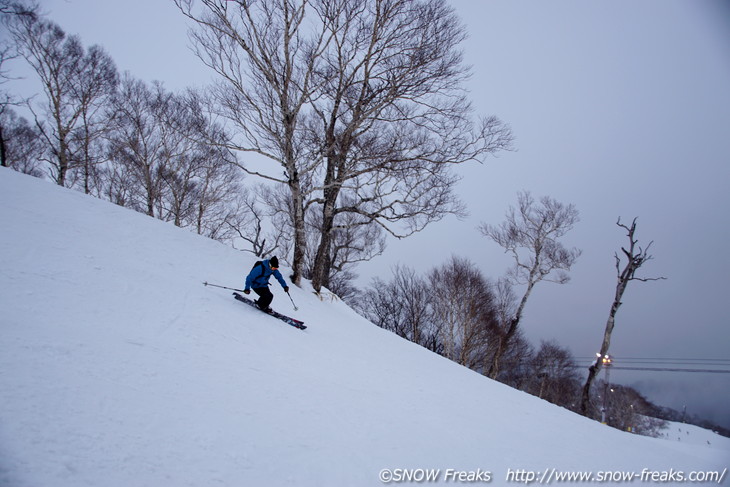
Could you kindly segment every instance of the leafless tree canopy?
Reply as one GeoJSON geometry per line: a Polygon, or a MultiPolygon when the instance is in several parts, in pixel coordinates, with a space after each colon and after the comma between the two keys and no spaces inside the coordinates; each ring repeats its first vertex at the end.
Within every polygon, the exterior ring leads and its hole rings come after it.
{"type": "Polygon", "coordinates": [[[580,377],[577,370],[575,361],[569,351],[554,341],[543,341],[540,347],[534,354],[529,364],[531,369],[525,390],[542,399],[568,407],[575,411],[580,387],[580,377]]]}
{"type": "Polygon", "coordinates": [[[228,123],[232,136],[225,143],[226,147],[247,154],[257,154],[275,162],[280,171],[260,171],[242,163],[238,166],[247,173],[287,185],[292,202],[290,206],[294,245],[293,252],[293,281],[299,285],[303,270],[306,240],[305,217],[305,201],[311,162],[302,157],[300,126],[302,116],[316,89],[312,84],[313,72],[328,39],[321,24],[310,29],[313,23],[305,23],[305,16],[308,12],[307,2],[290,0],[221,2],[214,0],[200,0],[198,9],[193,0],[174,0],[180,11],[199,26],[190,33],[197,56],[219,76],[210,97],[209,109],[228,123]]]}
{"type": "Polygon", "coordinates": [[[536,201],[529,192],[521,192],[518,196],[518,206],[509,208],[505,221],[498,225],[482,224],[479,228],[483,235],[497,243],[513,256],[514,264],[507,274],[513,284],[526,286],[524,293],[511,318],[503,324],[500,346],[494,356],[489,375],[495,378],[499,372],[499,362],[512,337],[517,330],[527,301],[535,285],[542,280],[563,284],[569,281],[567,273],[580,255],[580,250],[566,248],[558,239],[564,236],[579,220],[578,211],[572,204],[566,205],[550,197],[545,196],[536,201]]]}
{"type": "Polygon", "coordinates": [[[202,118],[198,97],[191,93],[180,95],[169,92],[159,83],[147,84],[126,74],[111,108],[113,124],[107,138],[109,156],[113,163],[106,178],[110,199],[176,225],[194,228],[197,233],[221,239],[231,235],[233,223],[239,218],[235,211],[243,210],[233,204],[238,188],[238,177],[231,164],[230,154],[221,146],[202,143],[200,139],[217,140],[226,138],[220,128],[202,118]]]}
{"type": "Polygon", "coordinates": [[[241,221],[244,207],[237,198],[241,176],[234,166],[230,150],[232,139],[222,125],[204,109],[205,97],[191,89],[181,93],[169,93],[160,82],[147,84],[126,73],[120,81],[112,59],[98,46],[85,47],[78,36],[68,36],[62,28],[46,18],[34,2],[0,1],[0,18],[9,35],[3,37],[0,50],[0,158],[2,165],[36,176],[50,175],[56,182],[137,210],[216,239],[231,241],[237,238],[236,224],[241,221]],[[4,91],[6,80],[13,77],[8,67],[26,62],[41,84],[42,93],[25,102],[4,91]],[[30,110],[32,123],[17,114],[24,107],[30,110]]]}
{"type": "Polygon", "coordinates": [[[284,174],[241,166],[246,172],[287,185],[291,193],[291,221],[295,238],[293,265],[296,277],[305,269],[307,212],[319,212],[313,260],[308,272],[316,290],[327,285],[333,274],[338,248],[334,237],[359,226],[378,225],[385,231],[402,238],[451,213],[460,213],[463,209],[452,190],[457,180],[447,165],[482,159],[487,155],[510,147],[512,136],[509,128],[494,116],[476,122],[462,85],[469,73],[457,48],[466,31],[444,0],[298,0],[218,2],[214,0],[176,0],[179,9],[198,24],[191,37],[202,61],[221,76],[212,98],[211,109],[234,125],[236,133],[228,146],[243,152],[260,154],[278,163],[284,174]]]}
{"type": "Polygon", "coordinates": [[[452,190],[457,179],[450,173],[448,165],[481,159],[484,155],[509,147],[511,136],[509,129],[493,117],[476,126],[462,84],[468,73],[457,47],[466,33],[450,7],[441,1],[390,1],[365,2],[339,1],[320,1],[317,9],[332,37],[317,76],[324,89],[313,105],[314,116],[310,118],[308,137],[315,159],[324,162],[317,169],[321,195],[317,200],[323,221],[312,278],[315,289],[327,284],[327,264],[332,232],[338,225],[338,216],[348,212],[359,215],[363,224],[376,223],[395,236],[407,236],[450,213],[460,213],[462,208],[452,190]]]}
{"type": "Polygon", "coordinates": [[[440,325],[440,338],[444,346],[443,354],[448,358],[464,366],[475,369],[480,365],[490,346],[494,345],[496,319],[495,314],[495,297],[490,284],[472,262],[462,258],[453,257],[443,265],[432,270],[429,274],[430,287],[433,291],[430,305],[433,310],[434,318],[440,325]]]}
{"type": "MultiPolygon", "coordinates": [[[[504,278],[494,285],[485,278],[473,263],[464,258],[453,257],[441,265],[434,267],[423,277],[407,266],[394,266],[390,280],[378,277],[353,303],[358,311],[379,326],[482,374],[487,374],[500,341],[500,315],[506,313],[510,318],[517,302],[510,286],[506,287],[504,278]]],[[[574,359],[568,350],[553,342],[544,343],[537,351],[533,348],[517,329],[502,357],[502,367],[497,379],[506,384],[572,410],[577,410],[580,384],[574,359]]]]}
{"type": "Polygon", "coordinates": [[[10,24],[10,30],[20,54],[33,69],[40,79],[46,99],[38,108],[29,105],[35,116],[37,126],[49,149],[49,156],[47,160],[54,170],[54,178],[59,185],[67,185],[68,172],[83,168],[87,177],[92,163],[91,146],[97,137],[95,126],[98,120],[96,116],[101,105],[100,100],[111,95],[117,82],[116,68],[110,57],[98,45],[85,50],[78,36],[69,36],[55,23],[30,15],[19,15],[10,24]]]}
{"type": "Polygon", "coordinates": [[[40,161],[45,151],[45,146],[42,141],[41,136],[36,127],[29,124],[27,120],[19,116],[10,106],[5,105],[0,113],[0,151],[2,166],[11,168],[19,172],[41,178],[45,175],[40,161]]]}
{"type": "Polygon", "coordinates": [[[431,289],[426,279],[418,275],[412,268],[405,266],[395,266],[392,270],[392,277],[389,281],[379,278],[374,279],[371,287],[364,292],[355,303],[356,308],[365,316],[377,325],[437,353],[441,353],[443,349],[440,337],[440,324],[433,319],[433,313],[430,306],[431,289]]]}
{"type": "MultiPolygon", "coordinates": [[[[19,56],[17,43],[11,38],[1,38],[0,43],[0,166],[9,167],[31,175],[40,176],[41,172],[38,168],[37,161],[40,157],[27,157],[36,152],[38,144],[33,144],[32,140],[39,135],[32,133],[34,129],[27,130],[27,122],[21,117],[17,117],[11,106],[22,104],[14,95],[4,89],[3,85],[11,78],[9,67],[10,62],[19,56]],[[28,144],[35,145],[33,149],[28,149],[28,144]]],[[[37,19],[38,4],[11,0],[0,0],[0,26],[4,29],[9,29],[13,25],[19,22],[19,17],[27,17],[31,19],[37,19]]]]}
{"type": "Polygon", "coordinates": [[[492,287],[475,265],[466,259],[455,256],[442,265],[435,267],[423,278],[407,266],[397,266],[392,269],[392,280],[375,279],[371,287],[356,302],[356,307],[366,316],[378,325],[467,367],[480,371],[484,358],[494,344],[496,313],[495,298],[492,287]]]}
{"type": "Polygon", "coordinates": [[[515,264],[509,275],[514,284],[529,285],[544,280],[562,284],[570,281],[567,272],[580,255],[581,250],[565,248],[558,240],[574,227],[579,220],[579,213],[573,204],[566,205],[548,196],[543,197],[537,202],[529,192],[521,192],[518,196],[518,207],[510,207],[504,222],[497,226],[483,224],[479,227],[482,234],[500,245],[514,258],[515,264]]]}

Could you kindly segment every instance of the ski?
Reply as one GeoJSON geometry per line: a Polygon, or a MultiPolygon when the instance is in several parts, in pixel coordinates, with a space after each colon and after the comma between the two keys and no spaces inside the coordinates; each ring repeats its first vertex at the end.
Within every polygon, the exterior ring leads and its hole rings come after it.
{"type": "Polygon", "coordinates": [[[234,292],[233,295],[236,299],[249,305],[258,310],[283,321],[288,324],[296,328],[303,330],[307,328],[302,321],[297,320],[272,310],[271,312],[266,312],[262,310],[255,304],[253,300],[247,298],[236,292],[234,292]]]}

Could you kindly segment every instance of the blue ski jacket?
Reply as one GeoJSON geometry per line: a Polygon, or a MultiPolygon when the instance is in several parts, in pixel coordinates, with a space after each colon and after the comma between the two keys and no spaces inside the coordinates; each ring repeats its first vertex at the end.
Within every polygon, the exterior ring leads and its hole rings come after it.
{"type": "Polygon", "coordinates": [[[249,290],[251,288],[266,288],[269,284],[269,280],[272,274],[276,278],[283,288],[287,288],[287,284],[282,275],[278,270],[271,269],[269,260],[267,259],[256,263],[246,278],[245,285],[245,290],[249,290]]]}

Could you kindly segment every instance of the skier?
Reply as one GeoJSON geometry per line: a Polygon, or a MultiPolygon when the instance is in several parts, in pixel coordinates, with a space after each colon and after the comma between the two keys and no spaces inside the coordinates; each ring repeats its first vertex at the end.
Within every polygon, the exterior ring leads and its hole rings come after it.
{"type": "Polygon", "coordinates": [[[285,292],[289,293],[289,288],[280,272],[278,270],[279,265],[277,256],[274,256],[269,259],[256,262],[252,269],[246,278],[244,293],[248,295],[251,288],[260,298],[254,302],[263,312],[272,312],[270,305],[274,297],[268,287],[270,276],[273,274],[281,285],[285,292]]]}

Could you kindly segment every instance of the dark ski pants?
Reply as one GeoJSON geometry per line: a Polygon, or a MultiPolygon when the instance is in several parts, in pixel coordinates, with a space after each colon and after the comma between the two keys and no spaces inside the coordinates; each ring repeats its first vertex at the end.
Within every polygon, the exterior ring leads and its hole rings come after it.
{"type": "Polygon", "coordinates": [[[260,288],[254,288],[252,289],[259,297],[257,304],[259,308],[264,309],[268,308],[272,301],[274,297],[268,287],[262,287],[260,288]]]}

